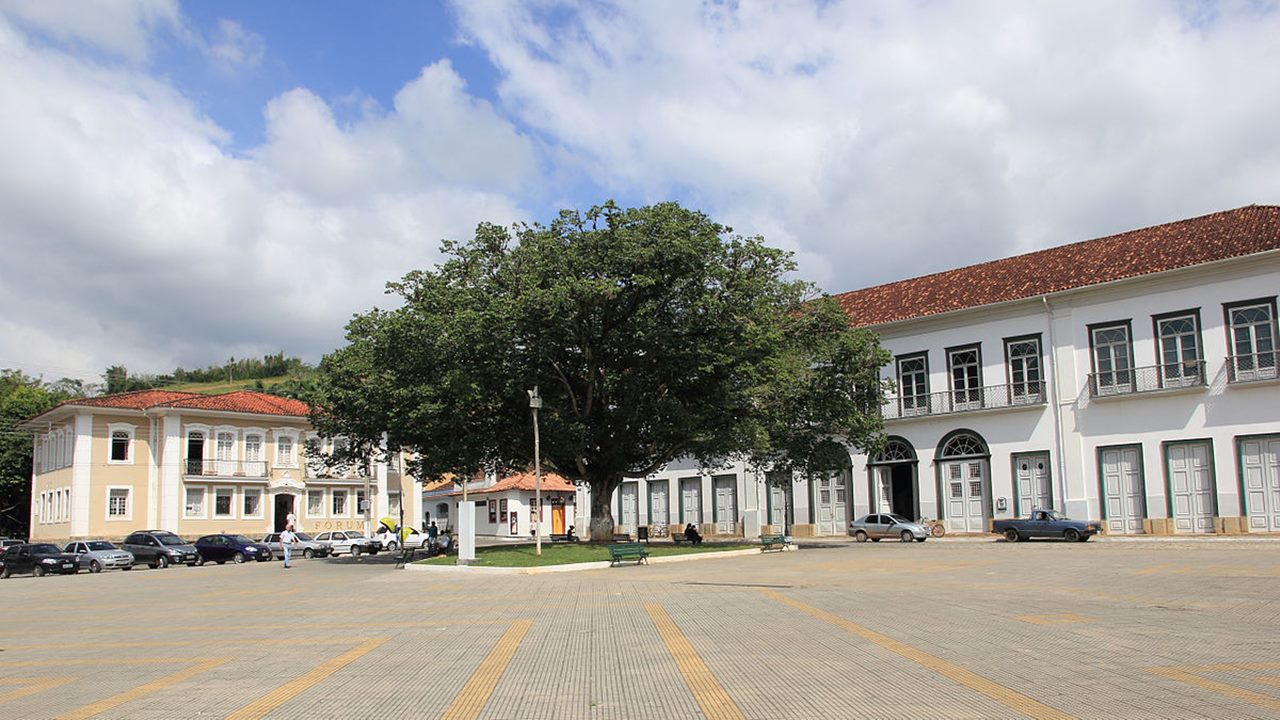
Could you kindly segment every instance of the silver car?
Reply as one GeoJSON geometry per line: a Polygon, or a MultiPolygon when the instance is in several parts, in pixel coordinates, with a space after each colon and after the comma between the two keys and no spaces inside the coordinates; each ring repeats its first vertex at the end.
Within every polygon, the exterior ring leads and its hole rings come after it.
{"type": "Polygon", "coordinates": [[[922,524],[893,513],[874,513],[850,522],[848,533],[859,542],[865,542],[869,539],[875,542],[885,538],[894,538],[906,542],[916,541],[923,542],[930,536],[931,530],[922,524]]]}
{"type": "MultiPolygon", "coordinates": [[[[327,557],[333,553],[333,546],[327,542],[322,542],[303,532],[295,532],[297,542],[293,546],[291,551],[293,555],[300,555],[307,559],[318,557],[322,558],[327,557]]],[[[280,540],[280,533],[269,533],[263,536],[261,542],[271,548],[276,557],[280,558],[284,557],[282,544],[280,540]]]]}
{"type": "Polygon", "coordinates": [[[132,553],[120,549],[110,542],[102,540],[72,542],[66,545],[63,551],[77,556],[78,565],[82,569],[87,569],[92,573],[97,573],[103,570],[116,568],[127,571],[131,570],[135,559],[132,553]]]}
{"type": "Polygon", "coordinates": [[[365,537],[357,531],[326,531],[315,536],[316,541],[331,544],[333,555],[349,554],[356,558],[363,553],[376,554],[381,548],[381,543],[373,539],[365,537]]]}

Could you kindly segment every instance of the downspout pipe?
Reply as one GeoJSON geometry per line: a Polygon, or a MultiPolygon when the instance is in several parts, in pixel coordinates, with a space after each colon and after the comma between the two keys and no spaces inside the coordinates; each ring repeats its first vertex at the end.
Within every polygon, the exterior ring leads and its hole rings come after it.
{"type": "Polygon", "coordinates": [[[1056,453],[1056,465],[1058,484],[1059,507],[1055,508],[1066,513],[1067,507],[1064,448],[1059,377],[1056,359],[1057,344],[1054,331],[1053,309],[1046,294],[1041,296],[1046,317],[1049,346],[1049,352],[1051,403],[1053,412],[1056,453]]]}

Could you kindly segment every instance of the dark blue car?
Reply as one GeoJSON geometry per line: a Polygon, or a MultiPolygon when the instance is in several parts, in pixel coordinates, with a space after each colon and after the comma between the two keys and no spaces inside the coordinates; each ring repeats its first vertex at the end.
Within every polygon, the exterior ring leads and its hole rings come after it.
{"type": "Polygon", "coordinates": [[[243,535],[229,534],[216,534],[202,537],[195,542],[195,546],[203,561],[222,564],[229,560],[238,564],[247,560],[268,561],[274,557],[270,548],[243,535]]]}

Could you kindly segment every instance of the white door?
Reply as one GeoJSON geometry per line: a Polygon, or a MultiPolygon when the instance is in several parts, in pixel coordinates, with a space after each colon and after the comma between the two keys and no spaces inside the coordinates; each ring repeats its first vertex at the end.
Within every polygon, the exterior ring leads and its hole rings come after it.
{"type": "Polygon", "coordinates": [[[681,480],[682,523],[686,525],[691,523],[695,525],[701,524],[701,478],[685,478],[681,480]]]}
{"type": "Polygon", "coordinates": [[[220,476],[232,476],[236,474],[235,451],[235,437],[233,433],[227,432],[217,432],[216,437],[216,473],[220,476]]]}
{"type": "Polygon", "coordinates": [[[817,478],[814,483],[816,508],[816,533],[826,535],[844,534],[847,530],[847,501],[845,484],[841,473],[835,473],[817,478]]]}
{"type": "Polygon", "coordinates": [[[649,483],[649,500],[650,518],[649,522],[659,536],[665,535],[668,531],[669,519],[669,504],[668,499],[669,483],[665,481],[649,483]]]}
{"type": "Polygon", "coordinates": [[[716,532],[722,534],[736,534],[737,511],[736,504],[736,478],[732,475],[727,477],[718,477],[713,480],[713,486],[715,497],[716,519],[716,532]]]}
{"type": "Polygon", "coordinates": [[[1246,498],[1246,510],[1249,521],[1249,530],[1259,532],[1280,532],[1280,438],[1244,440],[1240,442],[1241,462],[1246,498]]]}
{"type": "Polygon", "coordinates": [[[892,468],[888,466],[875,467],[875,480],[876,504],[871,510],[885,513],[894,511],[892,505],[892,468]]]}
{"type": "Polygon", "coordinates": [[[943,471],[947,482],[946,486],[948,515],[946,522],[948,531],[960,533],[985,533],[987,529],[986,509],[988,505],[986,494],[985,461],[981,460],[967,460],[944,462],[943,471]]]}
{"type": "Polygon", "coordinates": [[[1209,446],[1205,443],[1181,443],[1167,446],[1166,460],[1170,481],[1175,532],[1196,533],[1213,533],[1213,485],[1209,462],[1209,446]]]}
{"type": "Polygon", "coordinates": [[[786,489],[778,486],[770,486],[770,514],[769,523],[775,533],[786,533],[788,496],[786,489]]]}
{"type": "Polygon", "coordinates": [[[1138,448],[1103,449],[1101,458],[1104,499],[1107,522],[1107,532],[1111,534],[1139,534],[1143,532],[1143,507],[1144,485],[1140,470],[1138,448]]]}
{"type": "Polygon", "coordinates": [[[635,535],[638,523],[637,509],[638,505],[638,496],[637,483],[633,482],[622,483],[621,490],[622,518],[621,524],[628,535],[635,535]]]}
{"type": "Polygon", "coordinates": [[[1014,460],[1019,499],[1019,508],[1022,516],[1029,516],[1032,509],[1052,509],[1053,505],[1048,453],[1036,453],[1038,454],[1017,455],[1014,460]]]}

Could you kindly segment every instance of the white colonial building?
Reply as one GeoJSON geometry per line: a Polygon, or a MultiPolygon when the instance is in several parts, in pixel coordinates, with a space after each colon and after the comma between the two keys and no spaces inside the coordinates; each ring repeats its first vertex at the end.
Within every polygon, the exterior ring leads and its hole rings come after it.
{"type": "MultiPolygon", "coordinates": [[[[822,478],[765,477],[736,463],[714,471],[677,463],[652,476],[626,482],[613,498],[616,521],[632,535],[640,525],[661,530],[693,521],[707,534],[753,536],[769,525],[799,535],[843,534],[849,518],[877,510],[944,519],[950,532],[985,533],[991,519],[1025,514],[1033,507],[1054,507],[1078,518],[1102,519],[1109,534],[1280,532],[1280,354],[1277,347],[1277,296],[1280,292],[1280,206],[1251,206],[842,294],[838,298],[854,325],[875,331],[894,359],[883,371],[899,390],[883,408],[888,445],[874,458],[851,452],[849,468],[822,478]]],[[[591,507],[584,496],[576,507],[591,507]]]]}

